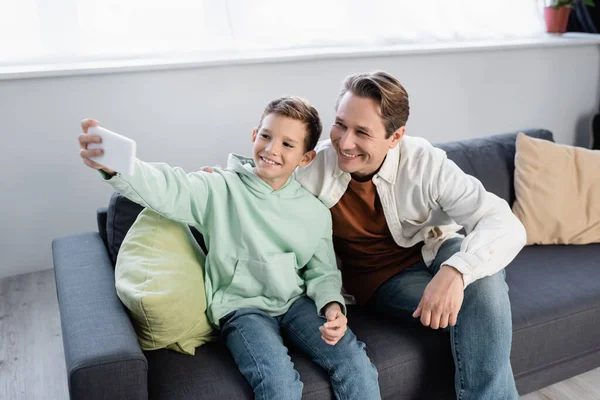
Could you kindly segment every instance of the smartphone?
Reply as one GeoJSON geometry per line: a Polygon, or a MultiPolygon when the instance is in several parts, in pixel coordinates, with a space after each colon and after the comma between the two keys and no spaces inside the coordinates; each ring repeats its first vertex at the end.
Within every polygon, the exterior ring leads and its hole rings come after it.
{"type": "Polygon", "coordinates": [[[102,137],[102,143],[92,143],[88,144],[88,149],[103,149],[105,154],[95,157],[90,157],[90,159],[119,173],[130,176],[134,173],[134,165],[136,154],[136,142],[129,138],[101,127],[88,127],[88,134],[102,137]]]}

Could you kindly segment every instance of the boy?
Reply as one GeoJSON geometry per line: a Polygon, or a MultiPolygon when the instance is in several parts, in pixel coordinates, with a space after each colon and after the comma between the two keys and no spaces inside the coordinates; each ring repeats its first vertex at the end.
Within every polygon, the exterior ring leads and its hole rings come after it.
{"type": "Polygon", "coordinates": [[[194,226],[203,234],[208,250],[205,267],[208,317],[217,328],[240,370],[252,387],[257,399],[301,399],[303,385],[282,341],[283,336],[303,351],[328,372],[337,399],[380,399],[376,370],[367,357],[364,346],[347,327],[344,302],[341,293],[341,277],[336,265],[332,242],[331,217],[327,208],[294,180],[292,174],[297,167],[308,165],[316,155],[314,149],[323,129],[317,112],[308,102],[296,97],[283,97],[270,102],[265,109],[258,127],[252,134],[253,149],[252,159],[230,154],[227,169],[212,174],[201,172],[187,174],[179,168],[172,168],[165,164],[136,162],[134,175],[127,178],[89,159],[102,153],[102,149],[88,150],[87,144],[100,142],[100,137],[87,135],[87,128],[98,125],[95,120],[84,120],[79,140],[84,164],[100,171],[106,181],[128,198],[168,218],[194,226]]]}

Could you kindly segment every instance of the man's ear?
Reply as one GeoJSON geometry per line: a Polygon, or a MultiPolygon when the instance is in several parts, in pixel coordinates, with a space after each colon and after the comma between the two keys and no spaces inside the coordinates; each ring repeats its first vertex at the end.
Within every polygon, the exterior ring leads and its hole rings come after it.
{"type": "Polygon", "coordinates": [[[257,134],[258,132],[256,128],[255,128],[252,133],[252,142],[253,144],[256,140],[257,134]]]}
{"type": "Polygon", "coordinates": [[[303,167],[309,164],[316,156],[316,151],[314,150],[310,150],[304,154],[299,164],[299,166],[303,167]]]}
{"type": "Polygon", "coordinates": [[[391,136],[390,138],[391,140],[389,148],[393,148],[396,147],[401,140],[404,135],[406,130],[406,126],[399,127],[391,136]]]}

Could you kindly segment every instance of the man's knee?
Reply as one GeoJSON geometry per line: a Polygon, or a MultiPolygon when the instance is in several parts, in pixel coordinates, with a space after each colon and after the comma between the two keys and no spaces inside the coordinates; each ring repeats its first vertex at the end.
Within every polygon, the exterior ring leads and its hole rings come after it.
{"type": "Polygon", "coordinates": [[[478,280],[470,284],[465,290],[465,294],[463,304],[463,311],[470,312],[474,312],[484,318],[492,322],[496,321],[504,324],[508,319],[510,322],[510,302],[508,294],[508,287],[505,281],[505,275],[504,271],[499,271],[498,273],[478,280]]]}

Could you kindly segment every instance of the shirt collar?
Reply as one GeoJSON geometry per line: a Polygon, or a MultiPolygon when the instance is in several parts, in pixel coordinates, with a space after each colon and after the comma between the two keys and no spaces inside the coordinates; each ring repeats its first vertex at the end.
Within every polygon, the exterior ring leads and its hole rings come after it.
{"type": "Polygon", "coordinates": [[[340,178],[339,177],[344,174],[344,171],[340,169],[337,163],[337,158],[336,160],[336,164],[335,168],[333,172],[333,176],[336,178],[340,178]]]}
{"type": "Polygon", "coordinates": [[[389,183],[393,185],[395,183],[398,170],[400,154],[400,149],[402,144],[402,140],[397,146],[389,150],[383,163],[380,169],[376,175],[377,175],[389,183]]]}

